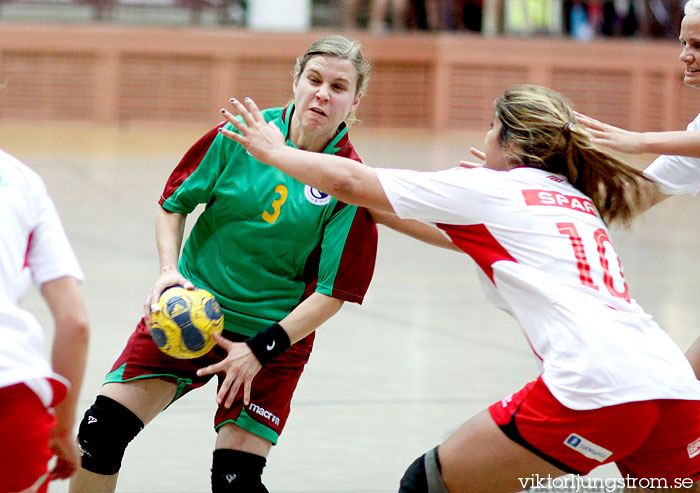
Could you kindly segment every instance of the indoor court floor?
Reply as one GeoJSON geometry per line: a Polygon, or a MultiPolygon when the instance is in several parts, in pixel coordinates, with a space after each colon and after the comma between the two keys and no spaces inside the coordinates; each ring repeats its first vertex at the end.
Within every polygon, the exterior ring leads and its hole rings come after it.
{"type": "MultiPolygon", "coordinates": [[[[375,277],[362,307],[350,304],[318,331],[316,346],[292,403],[292,413],[278,445],[273,448],[263,478],[272,493],[394,493],[405,468],[418,456],[442,441],[465,420],[538,376],[536,362],[516,322],[486,301],[477,280],[474,263],[465,255],[425,245],[381,227],[375,277]]],[[[44,176],[85,273],[84,292],[91,320],[92,334],[86,378],[81,396],[80,415],[91,404],[107,372],[139,318],[143,301],[158,273],[153,230],[155,206],[169,172],[189,146],[207,130],[207,126],[137,125],[110,127],[42,122],[40,126],[0,124],[0,147],[15,155],[44,176]]],[[[696,252],[700,241],[700,198],[674,197],[650,211],[629,229],[612,228],[613,240],[622,259],[631,294],[662,325],[684,351],[700,332],[700,261],[696,252]]],[[[117,491],[125,493],[208,493],[212,446],[215,386],[211,383],[171,406],[139,435],[126,452],[117,491]]],[[[481,146],[482,134],[371,130],[359,127],[350,133],[360,155],[369,165],[430,170],[456,166],[461,158],[467,158],[469,145],[481,146]]],[[[35,291],[24,304],[38,315],[50,335],[50,318],[35,291]]],[[[616,468],[607,465],[591,474],[597,478],[619,478],[616,468]]],[[[67,492],[67,482],[56,482],[49,489],[50,493],[67,492]]],[[[650,155],[636,159],[640,167],[651,161],[650,155]]]]}

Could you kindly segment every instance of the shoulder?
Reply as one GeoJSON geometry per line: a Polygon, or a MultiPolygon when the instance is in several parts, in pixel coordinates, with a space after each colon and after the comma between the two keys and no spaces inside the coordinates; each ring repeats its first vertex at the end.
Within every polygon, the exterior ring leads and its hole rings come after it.
{"type": "Polygon", "coordinates": [[[345,141],[340,143],[342,144],[336,154],[339,156],[348,158],[361,163],[363,162],[352,144],[347,137],[343,140],[345,141]]]}
{"type": "Polygon", "coordinates": [[[0,149],[0,185],[22,185],[43,189],[45,188],[44,183],[40,175],[30,168],[25,164],[15,157],[0,149]]]}
{"type": "Polygon", "coordinates": [[[548,184],[552,185],[557,184],[568,184],[568,181],[566,177],[552,172],[551,171],[528,167],[518,167],[504,173],[510,181],[526,185],[531,184],[548,184]]]}
{"type": "Polygon", "coordinates": [[[338,129],[338,131],[334,138],[330,141],[324,152],[326,153],[330,153],[362,163],[362,161],[350,140],[349,135],[349,130],[346,123],[344,121],[338,129]]]}

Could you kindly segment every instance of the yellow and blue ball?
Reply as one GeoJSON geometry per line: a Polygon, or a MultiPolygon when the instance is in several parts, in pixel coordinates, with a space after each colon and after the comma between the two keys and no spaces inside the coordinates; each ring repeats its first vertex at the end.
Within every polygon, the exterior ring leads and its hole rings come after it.
{"type": "Polygon", "coordinates": [[[167,289],[163,292],[158,302],[160,310],[150,316],[152,320],[150,331],[151,337],[160,350],[169,356],[180,359],[192,359],[202,356],[211,350],[216,343],[213,334],[222,332],[224,318],[219,304],[211,293],[201,288],[190,290],[178,286],[167,289]]]}

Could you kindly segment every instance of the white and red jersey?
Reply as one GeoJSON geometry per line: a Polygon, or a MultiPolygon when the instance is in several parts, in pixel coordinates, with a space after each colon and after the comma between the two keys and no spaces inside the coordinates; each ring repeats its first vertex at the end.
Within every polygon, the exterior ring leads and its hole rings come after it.
{"type": "Polygon", "coordinates": [[[47,406],[53,398],[48,378],[63,380],[53,373],[45,355],[44,333],[34,316],[18,306],[33,280],[37,285],[66,276],[82,280],[83,276],[77,260],[67,238],[54,205],[40,176],[15,158],[0,150],[0,388],[23,382],[35,391],[47,406]]]}
{"type": "Polygon", "coordinates": [[[517,168],[506,172],[482,168],[472,169],[457,168],[438,172],[422,172],[406,170],[377,169],[377,174],[386,194],[398,216],[433,223],[446,232],[453,242],[477,262],[483,286],[489,299],[516,318],[541,365],[543,378],[552,393],[563,405],[576,410],[592,409],[626,402],[664,398],[700,400],[700,385],[684,355],[672,340],[630,296],[619,259],[610,240],[610,235],[591,200],[576,189],[563,176],[531,168],[517,168]]]}
{"type": "MultiPolygon", "coordinates": [[[[700,191],[700,158],[678,156],[662,155],[649,165],[644,172],[647,176],[655,180],[658,184],[661,192],[668,195],[688,194],[695,195],[700,191]]],[[[687,126],[687,131],[700,131],[700,114],[687,126]]]]}

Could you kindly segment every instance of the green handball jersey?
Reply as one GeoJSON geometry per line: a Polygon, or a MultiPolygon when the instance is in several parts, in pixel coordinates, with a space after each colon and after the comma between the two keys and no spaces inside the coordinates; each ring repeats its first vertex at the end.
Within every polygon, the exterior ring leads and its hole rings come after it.
{"type": "MultiPolygon", "coordinates": [[[[196,285],[213,292],[224,311],[225,329],[248,336],[283,318],[314,291],[346,301],[361,303],[371,280],[375,263],[377,243],[376,227],[367,210],[343,203],[317,189],[309,187],[274,168],[257,161],[242,146],[218,133],[221,123],[191,147],[169,177],[159,203],[166,211],[188,215],[200,204],[206,204],[185,243],[179,263],[179,272],[196,285]]],[[[323,152],[360,160],[348,138],[347,127],[343,124],[323,152]]],[[[294,105],[284,107],[263,110],[264,119],[274,122],[287,137],[294,105]]],[[[227,122],[226,127],[235,131],[227,122]]]]}

